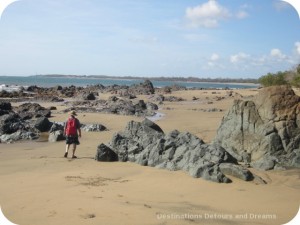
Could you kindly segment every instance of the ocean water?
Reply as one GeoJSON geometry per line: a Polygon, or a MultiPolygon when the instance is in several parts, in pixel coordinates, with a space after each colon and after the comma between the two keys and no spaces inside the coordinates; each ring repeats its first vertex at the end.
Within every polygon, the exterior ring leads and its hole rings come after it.
{"type": "MultiPolygon", "coordinates": [[[[35,85],[43,87],[52,87],[57,85],[66,86],[74,85],[75,86],[82,86],[84,87],[90,85],[103,84],[101,85],[107,86],[115,84],[120,85],[125,85],[129,86],[133,84],[137,84],[143,82],[143,79],[136,79],[132,80],[126,79],[107,79],[103,78],[99,79],[97,78],[83,78],[57,77],[35,76],[0,76],[0,85],[11,85],[28,86],[35,85]]],[[[207,88],[222,89],[227,87],[233,89],[255,88],[258,85],[239,84],[200,82],[185,82],[163,81],[151,81],[155,87],[161,87],[174,85],[174,84],[187,87],[188,88],[207,88]]]]}

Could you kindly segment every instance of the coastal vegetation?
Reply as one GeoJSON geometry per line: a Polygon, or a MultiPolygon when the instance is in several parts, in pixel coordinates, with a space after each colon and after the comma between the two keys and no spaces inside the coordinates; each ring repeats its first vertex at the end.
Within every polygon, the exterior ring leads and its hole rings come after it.
{"type": "Polygon", "coordinates": [[[280,71],[276,73],[269,73],[259,78],[258,81],[262,86],[266,87],[270,86],[285,85],[290,85],[299,88],[300,86],[300,63],[299,65],[291,70],[285,71],[284,72],[280,71]]]}

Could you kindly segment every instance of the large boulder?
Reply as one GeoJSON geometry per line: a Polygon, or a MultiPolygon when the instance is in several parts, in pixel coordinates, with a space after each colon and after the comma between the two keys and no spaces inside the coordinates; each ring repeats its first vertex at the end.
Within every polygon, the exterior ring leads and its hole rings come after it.
{"type": "Polygon", "coordinates": [[[84,93],[82,96],[83,100],[96,100],[96,98],[94,94],[95,93],[84,93]]]}
{"type": "Polygon", "coordinates": [[[54,131],[49,133],[48,141],[51,142],[56,142],[66,140],[66,136],[65,138],[63,131],[59,130],[54,131]]]}
{"type": "Polygon", "coordinates": [[[220,166],[221,163],[233,164],[234,166],[223,169],[231,175],[235,175],[239,178],[246,180],[250,180],[251,172],[237,165],[237,160],[221,147],[216,145],[211,145],[205,144],[202,140],[188,132],[180,132],[176,130],[166,134],[163,131],[158,125],[147,119],[142,122],[138,122],[132,121],[128,123],[124,131],[119,132],[114,135],[109,145],[110,147],[118,156],[118,161],[129,161],[137,163],[144,166],[149,166],[171,170],[184,170],[192,176],[197,177],[216,182],[227,183],[231,180],[221,171],[220,166]]]}
{"type": "Polygon", "coordinates": [[[153,85],[151,81],[150,80],[146,80],[142,83],[133,85],[129,87],[129,92],[135,95],[150,95],[155,93],[155,90],[153,85]]]}
{"type": "Polygon", "coordinates": [[[118,161],[118,156],[114,151],[104,144],[102,142],[97,148],[97,152],[95,158],[95,160],[105,162],[109,162],[118,161]]]}
{"type": "Polygon", "coordinates": [[[64,123],[56,123],[54,122],[51,127],[49,131],[49,135],[48,140],[49,142],[53,142],[62,141],[66,139],[66,137],[64,135],[64,123]]]}
{"type": "Polygon", "coordinates": [[[104,125],[100,124],[81,124],[81,128],[83,131],[90,132],[97,132],[106,131],[107,129],[104,125]]]}
{"type": "Polygon", "coordinates": [[[0,110],[5,110],[9,111],[12,110],[12,107],[10,102],[0,102],[0,110]]]}
{"type": "Polygon", "coordinates": [[[249,154],[252,162],[251,165],[257,168],[265,170],[273,169],[276,164],[289,166],[296,165],[293,163],[293,152],[299,149],[300,141],[300,97],[296,95],[290,87],[286,86],[275,86],[262,89],[254,99],[245,101],[241,100],[235,100],[233,105],[224,117],[215,137],[214,142],[224,148],[242,162],[244,152],[249,154]]]}
{"type": "Polygon", "coordinates": [[[52,122],[49,121],[48,118],[44,117],[40,117],[42,118],[38,118],[35,122],[34,127],[40,131],[41,132],[45,132],[49,131],[52,125],[52,122]]]}

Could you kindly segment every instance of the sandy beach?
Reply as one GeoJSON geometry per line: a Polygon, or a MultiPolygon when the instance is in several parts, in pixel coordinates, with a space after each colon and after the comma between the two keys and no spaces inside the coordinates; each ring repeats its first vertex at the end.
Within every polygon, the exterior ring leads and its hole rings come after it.
{"type": "MultiPolygon", "coordinates": [[[[94,160],[97,146],[102,143],[107,144],[115,133],[124,129],[129,120],[142,121],[144,118],[97,113],[80,113],[77,118],[83,123],[101,123],[107,127],[108,131],[96,133],[83,131],[80,145],[77,152],[78,159],[63,158],[65,142],[48,143],[42,138],[38,141],[16,143],[12,144],[0,144],[0,205],[5,216],[14,223],[21,225],[50,225],[54,224],[75,225],[98,224],[113,225],[126,224],[130,225],[151,224],[167,225],[172,224],[244,224],[277,225],[287,223],[295,216],[300,204],[300,171],[295,169],[280,171],[258,171],[250,169],[265,180],[268,184],[261,184],[253,182],[247,182],[231,177],[233,182],[229,184],[221,184],[194,178],[182,171],[170,171],[149,167],[145,167],[132,163],[115,162],[111,163],[98,162],[94,160]]],[[[214,137],[224,115],[234,101],[235,97],[227,97],[228,91],[224,90],[175,91],[172,96],[181,97],[187,101],[175,102],[165,102],[160,107],[159,111],[163,116],[155,122],[167,133],[175,129],[182,131],[188,131],[209,143],[214,137]],[[213,108],[219,110],[212,112],[207,111],[213,108]],[[200,98],[193,102],[193,97],[200,98]]],[[[57,112],[65,108],[59,103],[39,103],[44,106],[56,106],[57,110],[52,112],[51,121],[65,121],[68,115],[57,112]]],[[[256,89],[233,90],[244,98],[258,94],[256,89]]],[[[109,95],[99,95],[100,98],[107,99],[109,95]]],[[[142,99],[148,100],[148,96],[137,96],[142,99]]]]}

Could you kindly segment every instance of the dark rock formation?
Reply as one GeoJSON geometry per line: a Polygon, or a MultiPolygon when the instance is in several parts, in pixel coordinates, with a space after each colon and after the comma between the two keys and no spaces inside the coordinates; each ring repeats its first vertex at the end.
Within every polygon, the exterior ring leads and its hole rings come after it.
{"type": "Polygon", "coordinates": [[[22,118],[26,120],[27,119],[43,117],[45,117],[49,118],[51,115],[51,110],[47,109],[36,103],[24,103],[17,108],[17,112],[20,116],[22,118]]]}
{"type": "Polygon", "coordinates": [[[66,139],[64,135],[64,123],[53,123],[49,131],[49,135],[48,140],[49,142],[53,142],[62,141],[66,139]]]}
{"type": "Polygon", "coordinates": [[[100,144],[97,148],[97,152],[95,158],[95,160],[105,162],[109,162],[118,161],[118,155],[111,149],[107,146],[103,144],[100,144]]]}
{"type": "Polygon", "coordinates": [[[9,114],[12,110],[11,103],[7,102],[0,102],[0,116],[7,114],[9,114]]]}
{"type": "Polygon", "coordinates": [[[7,102],[0,102],[0,110],[5,110],[9,111],[13,109],[12,108],[11,103],[7,102]]]}
{"type": "Polygon", "coordinates": [[[85,93],[82,95],[82,99],[85,100],[96,100],[95,94],[93,93],[85,93]]]}
{"type": "Polygon", "coordinates": [[[32,121],[27,121],[23,120],[20,116],[13,111],[11,110],[7,110],[8,113],[1,116],[0,117],[0,143],[9,143],[21,140],[23,140],[30,139],[28,140],[37,139],[39,136],[39,131],[35,128],[31,122],[32,121]]]}
{"type": "Polygon", "coordinates": [[[234,104],[224,117],[215,138],[214,143],[220,145],[242,162],[244,152],[249,154],[251,158],[251,165],[256,168],[266,170],[274,168],[277,163],[279,165],[300,167],[299,163],[295,158],[298,154],[300,146],[300,97],[296,95],[290,87],[286,86],[278,86],[261,89],[257,96],[251,101],[235,100],[234,104]]]}
{"type": "Polygon", "coordinates": [[[208,180],[227,183],[231,180],[225,176],[225,173],[232,175],[245,180],[251,180],[251,172],[237,164],[237,160],[233,157],[221,147],[216,145],[210,145],[206,144],[199,138],[187,132],[180,132],[175,130],[165,135],[161,128],[156,124],[147,119],[142,122],[136,122],[132,121],[127,124],[125,130],[114,135],[110,143],[111,148],[118,156],[119,161],[128,161],[135,162],[141,165],[167,169],[172,170],[182,170],[187,171],[192,177],[201,177],[208,180]],[[220,166],[223,164],[222,168],[224,172],[221,171],[220,166]]]}
{"type": "Polygon", "coordinates": [[[145,80],[144,82],[139,84],[135,84],[129,87],[129,93],[131,93],[135,95],[150,95],[155,93],[155,90],[153,85],[151,81],[149,80],[145,80]]]}
{"type": "Polygon", "coordinates": [[[40,131],[41,132],[45,132],[49,131],[52,125],[52,123],[48,120],[49,119],[45,117],[42,117],[38,118],[35,122],[34,127],[40,131]]]}

